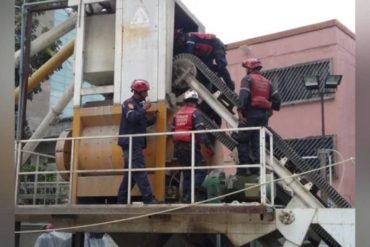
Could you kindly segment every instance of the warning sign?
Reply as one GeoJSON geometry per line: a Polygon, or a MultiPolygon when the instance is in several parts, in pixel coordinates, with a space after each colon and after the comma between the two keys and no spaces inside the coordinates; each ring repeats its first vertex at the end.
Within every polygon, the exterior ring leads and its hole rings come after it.
{"type": "Polygon", "coordinates": [[[149,23],[149,17],[145,10],[141,7],[139,7],[135,13],[130,23],[131,25],[135,25],[149,23]]]}

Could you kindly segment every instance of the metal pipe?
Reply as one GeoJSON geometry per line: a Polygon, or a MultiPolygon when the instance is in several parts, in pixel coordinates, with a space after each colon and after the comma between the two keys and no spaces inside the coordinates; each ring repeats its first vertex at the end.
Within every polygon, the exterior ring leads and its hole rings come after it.
{"type": "MultiPolygon", "coordinates": [[[[33,134],[30,139],[40,139],[44,136],[43,135],[52,122],[54,121],[56,117],[60,115],[68,103],[72,98],[73,94],[74,84],[71,84],[61,97],[55,106],[51,107],[49,111],[45,117],[37,128],[33,134]]],[[[31,154],[36,148],[38,146],[39,142],[27,142],[24,147],[23,150],[22,161],[22,165],[27,161],[31,154]]]]}
{"type": "MultiPolygon", "coordinates": [[[[74,48],[74,40],[70,42],[52,57],[44,64],[34,73],[32,75],[28,80],[29,80],[27,93],[28,93],[41,83],[40,82],[46,78],[46,76],[47,76],[57,68],[73,54],[74,48]]],[[[20,88],[18,87],[17,87],[14,92],[15,102],[17,102],[19,95],[20,88]]]]}
{"type": "Polygon", "coordinates": [[[23,130],[26,114],[26,105],[27,101],[26,97],[28,88],[29,64],[30,40],[32,16],[28,11],[24,4],[22,7],[21,35],[21,65],[19,69],[19,78],[18,95],[20,93],[20,97],[16,96],[15,102],[19,101],[18,102],[18,107],[17,112],[18,116],[17,123],[16,139],[21,141],[23,134],[23,130]]]}
{"type": "Polygon", "coordinates": [[[50,4],[54,3],[67,2],[64,0],[49,0],[47,1],[42,1],[34,2],[24,3],[23,5],[28,7],[42,5],[50,4]]]}
{"type": "Polygon", "coordinates": [[[74,188],[73,187],[75,167],[74,167],[75,149],[75,140],[72,140],[71,145],[71,152],[70,167],[69,172],[70,170],[69,177],[69,199],[68,204],[71,205],[74,199],[73,198],[73,192],[74,188]]]}
{"type": "MultiPolygon", "coordinates": [[[[63,36],[65,34],[74,29],[76,24],[77,16],[75,13],[74,15],[69,18],[61,24],[40,35],[40,36],[31,42],[31,45],[30,56],[32,56],[36,54],[50,46],[57,40],[63,36]]],[[[15,52],[15,66],[19,65],[20,59],[20,55],[21,51],[19,50],[15,52]]]]}
{"type": "Polygon", "coordinates": [[[20,168],[21,150],[22,143],[18,142],[17,143],[17,158],[16,167],[15,190],[15,195],[14,200],[15,198],[14,204],[17,205],[18,203],[19,186],[19,182],[20,178],[19,179],[20,168]]]}
{"type": "MultiPolygon", "coordinates": [[[[324,96],[325,92],[320,92],[320,96],[321,110],[321,121],[322,135],[323,140],[325,137],[325,126],[324,105],[324,96]]],[[[321,147],[324,148],[324,146],[321,147]]]]}
{"type": "Polygon", "coordinates": [[[195,201],[195,169],[194,171],[195,165],[195,134],[193,133],[191,133],[191,187],[190,185],[191,191],[191,203],[194,203],[195,201]]]}
{"type": "Polygon", "coordinates": [[[260,182],[261,186],[260,190],[261,200],[261,204],[266,204],[266,160],[266,156],[263,154],[266,154],[265,135],[264,128],[261,128],[259,132],[260,134],[260,161],[259,159],[260,165],[260,182]]]}
{"type": "Polygon", "coordinates": [[[24,143],[30,142],[49,141],[71,140],[81,140],[96,139],[115,138],[119,138],[123,137],[124,138],[128,138],[129,136],[136,137],[142,137],[147,136],[145,137],[162,136],[177,135],[194,133],[195,134],[202,133],[223,132],[239,131],[243,131],[260,130],[258,129],[262,127],[245,127],[241,128],[235,128],[213,129],[200,130],[190,131],[168,132],[153,133],[137,134],[115,135],[90,136],[67,137],[59,138],[54,138],[27,140],[22,140],[19,142],[24,143]]]}
{"type": "Polygon", "coordinates": [[[21,44],[20,55],[21,53],[19,75],[20,80],[19,85],[20,87],[21,97],[18,97],[19,91],[17,94],[15,102],[19,99],[18,106],[18,114],[16,136],[16,140],[21,140],[23,133],[23,128],[26,117],[26,107],[27,101],[26,97],[28,90],[29,62],[30,54],[32,22],[32,12],[35,11],[60,8],[66,7],[68,2],[64,0],[45,1],[33,3],[24,3],[22,6],[22,17],[21,40],[21,44]],[[54,4],[56,3],[61,5],[59,6],[46,7],[41,7],[48,4],[54,4]],[[39,9],[34,9],[35,5],[39,9]]]}
{"type": "MultiPolygon", "coordinates": [[[[194,166],[194,168],[193,168],[189,166],[183,167],[185,166],[173,167],[159,167],[131,168],[131,172],[136,172],[145,171],[149,172],[154,171],[171,171],[184,170],[188,170],[190,171],[191,169],[198,170],[214,169],[216,165],[210,165],[208,166],[194,166]]],[[[117,173],[128,172],[128,168],[123,168],[125,169],[96,169],[80,170],[76,170],[73,172],[79,174],[94,173],[117,173]]],[[[54,173],[62,174],[69,173],[69,171],[46,171],[42,172],[38,172],[41,174],[56,174],[54,173]]],[[[257,168],[261,165],[258,164],[254,165],[247,164],[243,165],[238,165],[238,167],[247,168],[257,168]]],[[[234,164],[230,165],[217,165],[217,168],[235,168],[234,164]]],[[[35,172],[21,172],[18,174],[23,175],[32,175],[37,173],[35,172]]]]}
{"type": "MultiPolygon", "coordinates": [[[[36,205],[36,198],[37,192],[38,186],[37,188],[38,183],[38,179],[39,175],[37,174],[35,174],[34,177],[34,188],[33,201],[33,205],[36,205]]],[[[36,165],[35,171],[38,172],[39,170],[40,156],[37,156],[36,165]]]]}
{"type": "MultiPolygon", "coordinates": [[[[127,198],[127,204],[130,204],[131,202],[131,191],[132,177],[131,179],[132,171],[132,136],[130,136],[129,139],[129,144],[128,161],[128,180],[127,198]]],[[[124,175],[123,178],[124,179],[124,175]]],[[[126,181],[122,181],[124,182],[126,181]]]]}

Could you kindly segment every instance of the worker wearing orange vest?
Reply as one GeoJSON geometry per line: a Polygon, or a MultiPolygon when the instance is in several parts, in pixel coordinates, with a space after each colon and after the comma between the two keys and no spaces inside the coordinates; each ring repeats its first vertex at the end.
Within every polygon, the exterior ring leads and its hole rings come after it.
{"type": "MultiPolygon", "coordinates": [[[[240,88],[239,101],[239,105],[237,109],[239,120],[239,127],[243,127],[268,126],[268,121],[273,109],[274,110],[280,110],[281,101],[279,93],[273,86],[271,82],[260,74],[262,67],[260,60],[255,58],[249,58],[242,62],[242,67],[246,68],[247,75],[242,79],[240,88]]],[[[260,162],[259,132],[257,130],[253,131],[239,131],[238,136],[238,152],[240,164],[256,164],[260,162]],[[253,158],[250,157],[250,146],[253,158]]],[[[258,174],[260,169],[256,168],[244,169],[240,168],[237,171],[238,174],[258,174]]]]}
{"type": "MultiPolygon", "coordinates": [[[[184,132],[194,130],[204,130],[205,128],[202,117],[202,113],[197,109],[198,95],[194,90],[189,90],[185,93],[184,100],[185,104],[174,116],[172,128],[175,132],[184,132]]],[[[185,133],[187,134],[178,134],[173,136],[174,148],[174,154],[181,166],[191,166],[191,156],[192,139],[191,134],[185,133]]],[[[195,135],[195,166],[200,165],[202,160],[201,145],[203,145],[204,155],[210,158],[213,154],[213,150],[210,146],[210,141],[206,133],[200,133],[195,135]]],[[[206,176],[206,170],[195,170],[195,179],[194,183],[196,200],[204,199],[204,195],[201,186],[206,176]]],[[[191,173],[189,169],[182,172],[184,176],[183,185],[183,202],[190,202],[191,190],[191,173]]]]}

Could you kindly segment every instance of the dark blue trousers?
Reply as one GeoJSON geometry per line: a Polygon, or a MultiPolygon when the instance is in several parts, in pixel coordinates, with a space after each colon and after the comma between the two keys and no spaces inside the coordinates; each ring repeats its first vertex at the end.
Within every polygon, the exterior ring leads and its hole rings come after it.
{"type": "MultiPolygon", "coordinates": [[[[152,192],[147,176],[147,172],[143,171],[138,172],[131,172],[131,189],[137,184],[141,193],[144,202],[150,202],[153,197],[152,192]]],[[[133,146],[132,151],[132,168],[145,168],[144,158],[142,148],[133,146]]],[[[128,183],[128,172],[124,172],[124,175],[118,191],[117,203],[127,203],[128,183]]],[[[128,150],[124,150],[124,158],[125,168],[128,168],[128,158],[129,154],[128,150]]]]}
{"type": "MultiPolygon", "coordinates": [[[[238,155],[240,164],[256,164],[260,162],[260,143],[259,138],[260,138],[258,129],[251,131],[239,131],[238,136],[238,155]],[[253,159],[249,156],[252,155],[253,159]]],[[[259,118],[247,118],[247,125],[239,125],[239,127],[248,127],[267,126],[268,122],[268,117],[263,117],[259,118]]],[[[256,168],[238,168],[238,173],[247,173],[258,174],[260,169],[256,168]]]]}
{"type": "MultiPolygon", "coordinates": [[[[181,166],[188,167],[192,166],[191,165],[191,144],[189,143],[183,142],[179,142],[175,144],[175,147],[174,154],[181,166]]],[[[187,171],[183,171],[184,178],[183,183],[183,195],[188,196],[190,197],[191,191],[191,171],[189,170],[185,170],[187,171]]],[[[196,191],[200,190],[202,184],[207,174],[206,170],[195,170],[194,183],[195,192],[196,191]]],[[[199,166],[200,165],[202,160],[202,156],[200,150],[200,146],[196,144],[195,151],[195,166],[199,166]]]]}

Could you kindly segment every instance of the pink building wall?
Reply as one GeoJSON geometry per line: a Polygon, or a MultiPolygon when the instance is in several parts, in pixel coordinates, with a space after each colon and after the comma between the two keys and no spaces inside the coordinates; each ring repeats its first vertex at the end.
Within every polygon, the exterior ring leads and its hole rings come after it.
{"type": "MultiPolygon", "coordinates": [[[[229,65],[229,70],[236,85],[236,92],[239,93],[240,81],[245,75],[245,69],[241,67],[241,61],[248,57],[257,57],[261,60],[265,70],[280,68],[330,58],[332,62],[332,73],[344,75],[334,98],[325,100],[325,135],[334,135],[336,149],[343,156],[337,155],[336,161],[349,158],[355,156],[355,104],[354,100],[355,94],[355,35],[335,19],[325,22],[268,35],[229,44],[227,54],[229,65]]],[[[321,106],[319,101],[302,102],[294,104],[283,105],[281,110],[273,115],[270,120],[270,126],[284,138],[301,138],[321,135],[321,106]]],[[[353,205],[355,200],[355,166],[351,164],[336,166],[336,174],[333,183],[337,190],[353,205]]]]}

